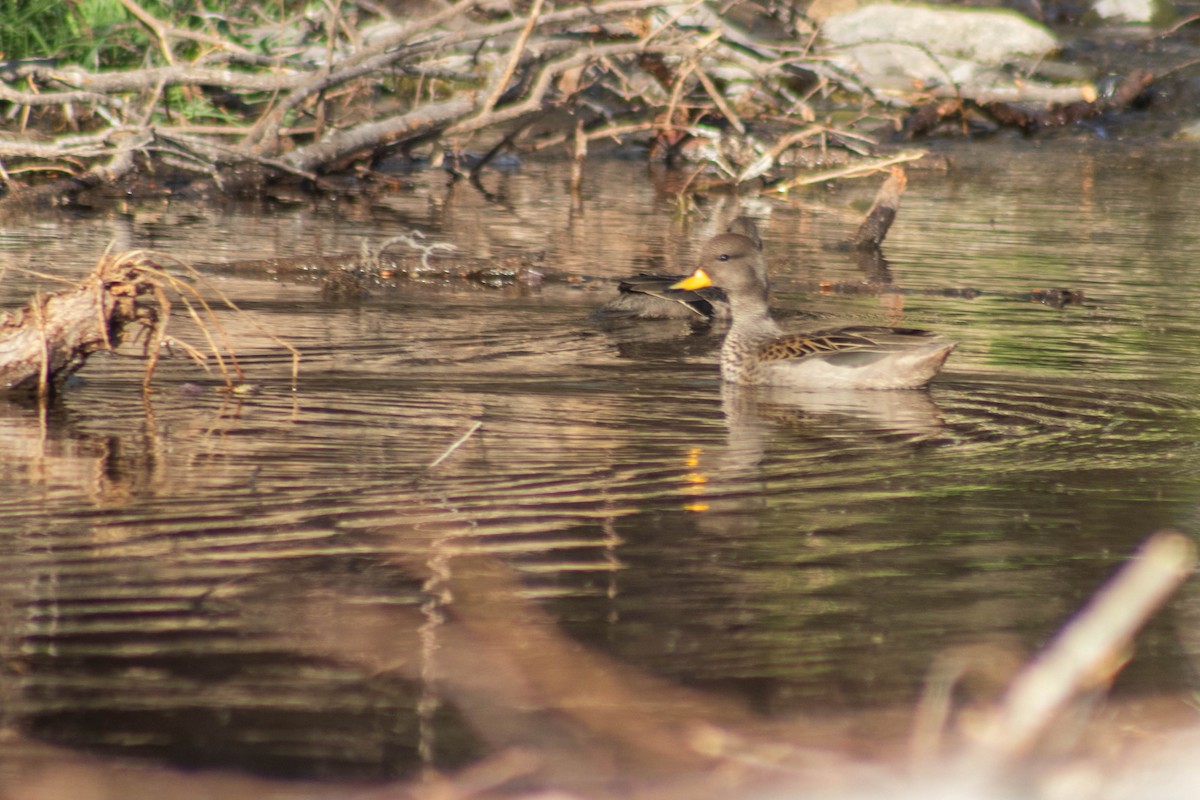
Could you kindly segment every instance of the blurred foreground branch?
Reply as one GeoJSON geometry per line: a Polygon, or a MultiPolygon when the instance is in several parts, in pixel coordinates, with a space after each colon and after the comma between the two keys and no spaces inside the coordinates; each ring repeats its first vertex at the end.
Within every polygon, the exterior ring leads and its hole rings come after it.
{"type": "Polygon", "coordinates": [[[1054,721],[1074,695],[1099,685],[1107,686],[1124,663],[1127,650],[1140,628],[1154,615],[1165,600],[1192,574],[1196,564],[1196,548],[1191,539],[1178,532],[1161,532],[1148,539],[1130,561],[1094,595],[1090,602],[1054,639],[1039,656],[1018,674],[984,734],[981,745],[993,754],[1009,760],[1027,751],[1054,721]]]}
{"type": "Polygon", "coordinates": [[[1151,737],[1113,700],[1105,715],[1092,718],[1095,739],[1081,737],[1055,760],[1027,747],[1064,714],[1066,700],[1091,685],[1085,675],[1112,678],[1115,655],[1193,567],[1194,547],[1180,534],[1155,535],[1040,656],[1019,672],[1007,696],[996,708],[982,766],[976,750],[948,751],[926,772],[915,775],[886,739],[898,716],[860,708],[843,720],[825,715],[770,721],[727,699],[649,675],[572,639],[529,596],[515,572],[472,542],[469,532],[452,522],[414,526],[400,522],[376,531],[394,545],[390,559],[397,573],[422,579],[438,610],[388,602],[366,603],[343,590],[280,588],[284,595],[245,595],[243,610],[298,652],[337,661],[373,679],[419,681],[458,711],[489,752],[459,772],[430,772],[410,780],[368,786],[347,782],[275,781],[212,771],[179,770],[130,760],[85,756],[10,735],[0,755],[0,793],[5,797],[86,800],[116,797],[457,798],[643,798],[647,800],[765,797],[968,797],[980,800],[1020,797],[1036,800],[1133,800],[1148,797],[1189,797],[1198,776],[1193,752],[1200,726],[1151,737]],[[1159,793],[1170,786],[1188,788],[1183,792],[1159,793]]]}

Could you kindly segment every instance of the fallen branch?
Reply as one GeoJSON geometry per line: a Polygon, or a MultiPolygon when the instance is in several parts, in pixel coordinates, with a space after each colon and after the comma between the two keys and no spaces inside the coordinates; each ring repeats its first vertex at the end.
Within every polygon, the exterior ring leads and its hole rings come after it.
{"type": "Polygon", "coordinates": [[[10,186],[9,192],[0,201],[0,208],[28,205],[59,203],[70,199],[90,188],[113,183],[134,171],[136,155],[147,145],[151,137],[148,132],[122,132],[111,154],[106,162],[94,165],[81,175],[32,186],[10,186]]]}
{"type": "Polygon", "coordinates": [[[1001,125],[1019,128],[1027,132],[1049,127],[1059,127],[1073,124],[1099,116],[1107,112],[1126,108],[1134,104],[1153,83],[1154,75],[1143,69],[1135,69],[1125,76],[1110,96],[1079,100],[1075,102],[1056,104],[1043,108],[1028,110],[1000,101],[981,104],[980,109],[1001,125]]]}
{"type": "Polygon", "coordinates": [[[1124,110],[1134,105],[1156,79],[1147,70],[1135,69],[1126,75],[1109,95],[1097,97],[1095,93],[1077,89],[1061,90],[1067,94],[1048,97],[1009,96],[998,92],[987,95],[978,94],[968,99],[958,97],[943,99],[917,107],[908,114],[902,125],[903,135],[907,138],[918,138],[928,134],[949,119],[966,127],[968,113],[982,114],[998,126],[1018,129],[1026,133],[1032,133],[1041,129],[1068,126],[1114,111],[1124,110]]]}
{"type": "MultiPolygon", "coordinates": [[[[166,10],[155,16],[138,0],[118,2],[151,39],[146,66],[93,71],[48,60],[19,60],[1,76],[0,99],[11,114],[43,131],[61,130],[64,122],[83,133],[48,142],[33,135],[0,143],[1,174],[15,191],[23,188],[12,176],[66,172],[73,177],[32,194],[17,194],[7,202],[58,201],[163,165],[199,176],[194,191],[242,192],[280,181],[302,180],[309,191],[338,191],[319,176],[344,169],[354,160],[376,160],[394,149],[418,152],[436,163],[444,151],[566,147],[579,159],[586,136],[637,137],[652,153],[700,161],[726,186],[758,181],[777,193],[805,184],[860,175],[899,161],[873,159],[874,134],[864,128],[878,117],[876,99],[850,74],[813,49],[817,29],[795,13],[787,15],[788,36],[767,39],[730,23],[712,4],[693,1],[664,7],[658,0],[532,1],[520,8],[460,0],[398,20],[373,4],[356,4],[356,15],[343,15],[339,3],[325,3],[326,16],[314,30],[304,18],[261,11],[253,24],[227,19],[228,37],[212,25],[196,32],[166,10]],[[798,177],[790,150],[832,147],[867,162],[837,171],[798,177]],[[866,99],[857,118],[839,126],[813,124],[832,115],[814,106],[821,98],[844,106],[847,94],[866,99]],[[144,139],[136,163],[122,149],[118,130],[144,139]],[[796,75],[812,81],[798,89],[796,75]]],[[[1084,89],[1037,98],[1043,107],[1025,110],[1004,102],[1009,96],[962,96],[950,80],[953,101],[915,111],[906,130],[913,136],[970,111],[1025,128],[1066,123],[1131,103],[1149,79],[1141,77],[1101,101],[1044,107],[1054,99],[1092,99],[1084,89]]],[[[710,183],[698,179],[689,190],[702,192],[710,183]]]]}
{"type": "Polygon", "coordinates": [[[458,97],[444,102],[420,107],[410,112],[383,120],[364,124],[351,129],[333,134],[323,140],[301,148],[284,156],[283,160],[291,167],[304,170],[315,170],[338,160],[377,146],[381,143],[422,136],[446,127],[450,123],[468,113],[475,105],[471,97],[458,97]]]}
{"type": "Polygon", "coordinates": [[[784,181],[772,187],[772,191],[783,194],[796,187],[820,183],[841,178],[855,177],[877,171],[884,168],[921,159],[928,154],[924,151],[908,151],[889,158],[851,166],[809,175],[799,176],[790,180],[784,181]]]}

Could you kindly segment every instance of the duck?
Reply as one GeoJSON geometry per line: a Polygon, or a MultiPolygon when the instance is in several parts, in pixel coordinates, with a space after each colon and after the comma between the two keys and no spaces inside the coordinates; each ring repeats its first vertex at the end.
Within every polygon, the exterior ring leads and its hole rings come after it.
{"type": "Polygon", "coordinates": [[[958,343],[945,341],[936,333],[920,329],[866,325],[821,329],[803,333],[786,333],[770,314],[766,259],[758,242],[742,234],[726,232],[709,239],[701,250],[698,267],[691,275],[671,285],[672,290],[697,292],[714,286],[723,290],[730,308],[731,323],[722,346],[720,364],[722,379],[731,384],[775,386],[798,390],[864,390],[917,389],[925,386],[936,376],[958,343]]]}
{"type": "MultiPolygon", "coordinates": [[[[724,291],[717,287],[710,287],[694,290],[682,290],[671,288],[685,276],[646,273],[620,279],[617,297],[598,307],[592,316],[597,319],[685,319],[701,324],[715,321],[728,321],[731,317],[729,304],[724,291]]],[[[763,245],[756,222],[748,216],[738,216],[727,226],[726,231],[744,236],[761,250],[763,245]]]]}

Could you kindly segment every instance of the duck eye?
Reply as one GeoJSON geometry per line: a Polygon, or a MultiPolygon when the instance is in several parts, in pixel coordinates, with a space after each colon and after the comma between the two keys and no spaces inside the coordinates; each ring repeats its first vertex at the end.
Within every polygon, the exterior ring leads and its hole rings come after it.
{"type": "Polygon", "coordinates": [[[727,254],[723,253],[717,256],[717,260],[723,262],[728,261],[731,257],[727,254]]]}

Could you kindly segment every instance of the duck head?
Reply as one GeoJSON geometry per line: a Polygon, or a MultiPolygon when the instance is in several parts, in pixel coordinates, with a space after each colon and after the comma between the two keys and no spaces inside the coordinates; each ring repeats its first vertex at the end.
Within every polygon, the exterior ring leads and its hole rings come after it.
{"type": "Polygon", "coordinates": [[[694,290],[710,286],[722,288],[731,295],[765,295],[767,291],[766,264],[760,248],[754,239],[736,233],[724,233],[711,238],[701,250],[698,267],[691,275],[672,285],[673,289],[694,290]]]}

